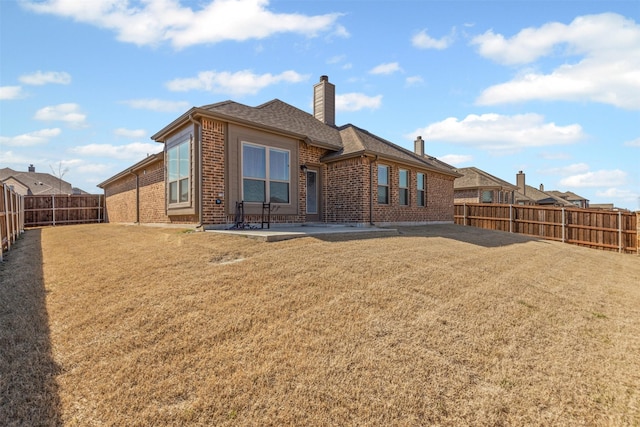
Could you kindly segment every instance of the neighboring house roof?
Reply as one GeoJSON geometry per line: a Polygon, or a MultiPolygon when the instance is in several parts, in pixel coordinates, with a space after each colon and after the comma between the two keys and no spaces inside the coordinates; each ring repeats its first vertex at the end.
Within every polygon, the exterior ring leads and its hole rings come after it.
{"type": "Polygon", "coordinates": [[[164,159],[164,152],[160,152],[156,154],[149,155],[144,159],[117,174],[96,185],[100,188],[103,188],[107,185],[125,176],[135,172],[141,170],[148,165],[164,159]]]}
{"type": "Polygon", "coordinates": [[[575,205],[570,202],[547,192],[542,191],[526,184],[525,189],[525,195],[520,192],[516,192],[515,199],[516,203],[520,201],[524,201],[531,200],[538,204],[543,205],[547,205],[568,206],[575,207],[575,205]]]}
{"type": "Polygon", "coordinates": [[[458,168],[457,170],[462,176],[454,180],[454,189],[458,190],[474,188],[490,188],[515,191],[518,189],[515,185],[503,180],[475,167],[458,168]]]}
{"type": "Polygon", "coordinates": [[[559,191],[551,190],[553,191],[547,191],[547,194],[548,193],[561,198],[570,202],[575,202],[577,201],[580,202],[589,200],[585,198],[574,193],[570,191],[563,192],[559,191]]]}
{"type": "Polygon", "coordinates": [[[325,124],[312,115],[280,100],[275,99],[256,107],[252,107],[232,101],[228,101],[192,108],[150,138],[161,143],[173,132],[192,119],[199,117],[208,117],[287,135],[303,140],[307,143],[331,150],[322,160],[328,162],[361,155],[377,155],[384,158],[418,166],[430,170],[457,177],[459,175],[453,167],[432,157],[421,156],[372,134],[367,131],[350,124],[338,127],[325,124]]]}
{"type": "MultiPolygon", "coordinates": [[[[76,194],[71,184],[52,175],[47,173],[31,172],[24,172],[18,171],[8,168],[2,168],[0,171],[0,181],[4,182],[10,178],[10,177],[21,183],[29,189],[29,195],[56,194],[76,194]]],[[[78,189],[81,193],[83,191],[78,189]]]]}

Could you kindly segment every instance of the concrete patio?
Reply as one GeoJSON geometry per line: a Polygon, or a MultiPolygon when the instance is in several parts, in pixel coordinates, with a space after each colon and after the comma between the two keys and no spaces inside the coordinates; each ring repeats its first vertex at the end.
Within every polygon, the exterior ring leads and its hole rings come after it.
{"type": "Polygon", "coordinates": [[[273,242],[311,236],[321,236],[341,234],[352,234],[362,238],[376,236],[398,235],[398,231],[395,229],[372,227],[361,227],[344,225],[324,224],[294,225],[279,225],[271,225],[271,228],[228,229],[215,229],[205,230],[209,232],[238,235],[266,242],[273,242]]]}

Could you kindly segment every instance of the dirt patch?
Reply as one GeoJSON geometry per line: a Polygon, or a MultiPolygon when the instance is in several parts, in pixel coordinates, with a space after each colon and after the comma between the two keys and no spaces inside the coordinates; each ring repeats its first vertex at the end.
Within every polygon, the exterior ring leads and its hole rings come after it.
{"type": "MultiPolygon", "coordinates": [[[[14,250],[0,272],[3,288],[10,279],[18,289],[31,279],[13,275],[41,249],[41,280],[34,281],[35,299],[2,299],[3,317],[10,302],[43,327],[33,333],[44,339],[45,378],[26,369],[22,378],[9,377],[4,362],[0,376],[15,391],[15,382],[32,383],[49,390],[44,416],[71,425],[636,425],[640,423],[640,258],[454,225],[401,228],[398,236],[361,239],[325,236],[270,243],[211,233],[184,233],[171,229],[106,225],[87,225],[29,230],[16,246],[30,249],[14,250]]],[[[0,414],[20,425],[29,403],[12,392],[6,399],[4,381],[0,414]]]]}

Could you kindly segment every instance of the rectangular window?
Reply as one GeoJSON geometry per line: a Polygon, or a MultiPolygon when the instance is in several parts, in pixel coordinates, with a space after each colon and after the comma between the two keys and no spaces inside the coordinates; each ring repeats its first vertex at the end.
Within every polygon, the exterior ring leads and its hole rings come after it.
{"type": "Polygon", "coordinates": [[[382,165],[378,165],[378,204],[389,204],[389,170],[388,166],[382,165]]]}
{"type": "Polygon", "coordinates": [[[489,190],[483,190],[482,193],[482,198],[481,202],[484,203],[492,203],[493,201],[493,191],[489,190]]]}
{"type": "Polygon", "coordinates": [[[282,150],[243,142],[242,149],[242,161],[243,191],[242,199],[246,202],[263,202],[268,201],[272,203],[290,203],[290,151],[282,150]]]}
{"type": "Polygon", "coordinates": [[[186,141],[171,148],[167,151],[168,161],[168,176],[169,198],[169,205],[189,202],[190,188],[190,142],[186,141]]]}
{"type": "Polygon", "coordinates": [[[409,174],[407,170],[399,169],[399,205],[409,205],[409,174]]]}
{"type": "Polygon", "coordinates": [[[422,206],[422,207],[426,206],[426,178],[424,173],[417,173],[417,202],[418,206],[422,206]]]}

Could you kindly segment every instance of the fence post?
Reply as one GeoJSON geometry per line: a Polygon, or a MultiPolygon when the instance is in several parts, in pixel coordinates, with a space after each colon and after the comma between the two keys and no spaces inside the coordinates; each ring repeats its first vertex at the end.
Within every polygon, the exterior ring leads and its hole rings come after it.
{"type": "Polygon", "coordinates": [[[562,243],[566,242],[565,241],[565,221],[566,223],[565,216],[565,209],[566,208],[562,207],[562,243]]]}
{"type": "Polygon", "coordinates": [[[10,250],[11,248],[11,240],[10,221],[10,217],[8,205],[7,192],[7,186],[3,184],[3,195],[5,215],[5,219],[7,239],[7,249],[10,250]]]}
{"type": "Polygon", "coordinates": [[[513,231],[513,206],[511,203],[509,206],[509,232],[512,233],[513,231]]]}
{"type": "Polygon", "coordinates": [[[463,225],[466,226],[467,224],[467,210],[466,201],[463,205],[463,225]]]}
{"type": "Polygon", "coordinates": [[[618,210],[618,251],[619,253],[623,252],[622,230],[622,212],[618,210]]]}
{"type": "Polygon", "coordinates": [[[640,211],[636,211],[636,250],[638,255],[640,255],[640,211]]]}
{"type": "Polygon", "coordinates": [[[52,224],[53,226],[57,225],[55,223],[55,196],[56,195],[52,194],[52,224]]]}

